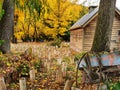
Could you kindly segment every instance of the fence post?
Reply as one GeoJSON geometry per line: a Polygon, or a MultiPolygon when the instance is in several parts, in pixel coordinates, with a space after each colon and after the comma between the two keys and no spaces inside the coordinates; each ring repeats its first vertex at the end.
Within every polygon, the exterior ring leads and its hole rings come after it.
{"type": "Polygon", "coordinates": [[[26,87],[26,79],[25,78],[21,78],[19,81],[20,85],[20,90],[27,90],[26,87]]]}
{"type": "Polygon", "coordinates": [[[71,90],[81,90],[81,89],[73,87],[71,87],[71,90]]]}
{"type": "Polygon", "coordinates": [[[63,81],[62,71],[61,70],[57,70],[56,73],[56,82],[58,83],[62,83],[63,81]]]}
{"type": "Polygon", "coordinates": [[[35,70],[33,69],[34,70],[30,70],[30,81],[34,81],[35,79],[35,70]]]}
{"type": "Polygon", "coordinates": [[[71,90],[71,89],[73,82],[71,80],[67,80],[66,82],[63,90],[71,90]]]}
{"type": "Polygon", "coordinates": [[[0,76],[0,90],[7,90],[6,87],[4,79],[4,77],[0,76]]]}
{"type": "Polygon", "coordinates": [[[67,63],[66,62],[62,62],[62,71],[63,77],[65,77],[67,73],[67,63]]]}

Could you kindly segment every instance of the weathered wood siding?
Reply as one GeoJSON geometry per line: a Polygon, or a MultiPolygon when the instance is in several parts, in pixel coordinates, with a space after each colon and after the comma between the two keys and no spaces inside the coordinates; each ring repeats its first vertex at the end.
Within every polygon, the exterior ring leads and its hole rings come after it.
{"type": "MultiPolygon", "coordinates": [[[[70,35],[70,46],[73,50],[81,52],[79,51],[90,51],[92,46],[94,35],[96,26],[97,18],[96,16],[85,28],[81,29],[71,30],[70,33],[71,37],[70,35]]],[[[112,30],[111,43],[110,49],[112,50],[115,49],[120,49],[120,35],[117,34],[120,33],[120,14],[119,16],[116,12],[115,16],[112,30]]]]}
{"type": "MultiPolygon", "coordinates": [[[[111,44],[111,48],[110,46],[111,50],[116,49],[120,49],[120,42],[119,35],[118,35],[120,31],[120,15],[119,17],[115,17],[114,20],[112,31],[111,44]]],[[[117,14],[114,16],[119,16],[117,14]]]]}
{"type": "Polygon", "coordinates": [[[94,18],[84,29],[84,33],[83,46],[83,50],[86,51],[90,51],[92,44],[94,36],[96,26],[96,22],[97,18],[94,18]]]}
{"type": "MultiPolygon", "coordinates": [[[[97,17],[89,23],[84,29],[84,35],[83,44],[84,42],[83,46],[83,50],[86,51],[90,51],[90,49],[91,49],[94,36],[96,25],[97,17]]],[[[115,49],[120,49],[120,41],[118,35],[118,34],[120,31],[120,18],[119,17],[116,17],[115,16],[112,30],[111,43],[110,49],[112,50],[115,49]]]]}
{"type": "Polygon", "coordinates": [[[83,49],[83,29],[79,29],[75,30],[72,30],[70,33],[70,48],[78,52],[82,51],[83,49]]]}

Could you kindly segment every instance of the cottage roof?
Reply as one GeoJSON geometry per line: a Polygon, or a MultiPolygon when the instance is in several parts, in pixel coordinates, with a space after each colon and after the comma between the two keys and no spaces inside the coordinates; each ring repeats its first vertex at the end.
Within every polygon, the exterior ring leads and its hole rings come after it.
{"type": "MultiPolygon", "coordinates": [[[[91,21],[93,18],[94,20],[94,18],[98,13],[99,8],[97,6],[97,8],[92,11],[93,12],[88,13],[81,18],[74,24],[73,25],[70,29],[71,30],[84,27],[88,24],[86,23],[90,23],[88,22],[91,21]]],[[[120,9],[116,8],[115,10],[120,16],[120,9]]]]}

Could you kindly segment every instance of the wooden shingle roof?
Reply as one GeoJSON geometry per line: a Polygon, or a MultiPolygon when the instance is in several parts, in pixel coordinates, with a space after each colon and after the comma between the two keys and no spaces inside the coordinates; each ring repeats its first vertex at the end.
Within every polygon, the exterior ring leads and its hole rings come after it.
{"type": "MultiPolygon", "coordinates": [[[[79,28],[84,28],[90,21],[94,19],[94,18],[98,13],[99,8],[98,7],[95,9],[90,13],[88,13],[81,18],[74,24],[73,25],[70,29],[71,30],[73,30],[79,28]]],[[[116,8],[115,10],[120,16],[120,9],[116,8]]]]}

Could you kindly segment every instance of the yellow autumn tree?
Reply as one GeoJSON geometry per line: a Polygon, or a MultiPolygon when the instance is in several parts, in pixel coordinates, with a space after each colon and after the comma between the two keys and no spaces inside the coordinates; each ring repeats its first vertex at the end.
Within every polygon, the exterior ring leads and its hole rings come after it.
{"type": "Polygon", "coordinates": [[[18,0],[17,3],[15,11],[15,16],[17,16],[17,22],[15,26],[15,37],[16,35],[17,39],[21,39],[20,38],[25,40],[27,37],[27,39],[31,39],[34,38],[35,35],[35,39],[38,35],[38,33],[35,33],[39,31],[38,29],[40,28],[38,26],[39,22],[40,13],[39,9],[42,7],[40,7],[41,3],[39,3],[39,0],[18,0]]]}
{"type": "Polygon", "coordinates": [[[81,17],[81,12],[86,12],[86,9],[83,10],[83,6],[81,5],[76,4],[77,0],[73,0],[73,2],[70,1],[72,0],[18,0],[19,5],[18,6],[20,7],[16,7],[15,11],[15,15],[17,18],[15,26],[15,36],[19,39],[24,39],[22,40],[28,39],[32,41],[38,41],[42,38],[51,39],[62,37],[64,36],[67,31],[68,33],[68,31],[70,27],[77,19],[81,17]]]}
{"type": "Polygon", "coordinates": [[[51,35],[53,38],[58,37],[65,35],[65,32],[68,31],[69,28],[72,22],[74,22],[80,17],[80,13],[83,9],[81,5],[78,5],[74,3],[72,3],[68,0],[48,0],[48,2],[47,2],[49,6],[50,10],[50,12],[45,14],[44,18],[44,22],[45,26],[44,33],[47,35],[51,35]]]}

